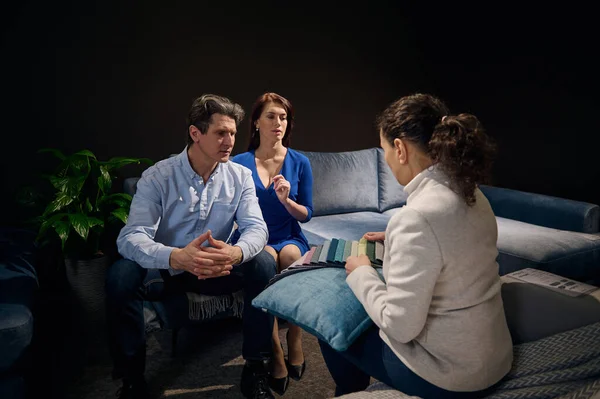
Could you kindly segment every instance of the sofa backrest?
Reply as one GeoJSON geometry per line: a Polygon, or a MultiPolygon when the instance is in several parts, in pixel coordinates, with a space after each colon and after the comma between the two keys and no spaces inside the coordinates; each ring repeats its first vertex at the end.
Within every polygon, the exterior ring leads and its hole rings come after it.
{"type": "Polygon", "coordinates": [[[378,195],[378,157],[376,148],[344,152],[309,152],[301,151],[310,161],[313,174],[313,216],[364,211],[379,212],[378,195]]]}
{"type": "MultiPolygon", "coordinates": [[[[396,180],[384,159],[383,149],[374,147],[367,149],[343,152],[318,152],[298,151],[309,158],[313,174],[313,216],[365,211],[380,212],[405,205],[407,196],[400,184],[396,180]]],[[[135,194],[138,177],[124,179],[124,192],[131,195],[135,194]]]]}
{"type": "Polygon", "coordinates": [[[600,206],[590,203],[523,191],[485,185],[480,185],[480,189],[487,198],[496,216],[555,229],[586,233],[598,233],[600,229],[600,206]]]}
{"type": "Polygon", "coordinates": [[[406,204],[406,200],[408,196],[404,191],[404,186],[399,184],[385,160],[383,149],[377,147],[378,163],[378,190],[379,212],[383,212],[390,209],[400,207],[406,204]]]}
{"type": "Polygon", "coordinates": [[[124,186],[124,192],[132,196],[135,194],[136,190],[137,183],[140,178],[141,177],[131,177],[125,179],[123,184],[124,186]]]}

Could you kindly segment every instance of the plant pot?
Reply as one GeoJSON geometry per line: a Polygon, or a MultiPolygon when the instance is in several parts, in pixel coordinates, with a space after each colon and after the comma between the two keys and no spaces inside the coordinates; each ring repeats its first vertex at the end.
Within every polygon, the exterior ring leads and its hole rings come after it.
{"type": "Polygon", "coordinates": [[[105,283],[107,271],[110,264],[110,257],[105,255],[100,257],[87,260],[71,259],[65,259],[65,266],[66,276],[73,299],[72,305],[74,327],[80,331],[82,340],[88,348],[87,355],[93,357],[106,351],[107,346],[106,339],[106,326],[105,283]]]}

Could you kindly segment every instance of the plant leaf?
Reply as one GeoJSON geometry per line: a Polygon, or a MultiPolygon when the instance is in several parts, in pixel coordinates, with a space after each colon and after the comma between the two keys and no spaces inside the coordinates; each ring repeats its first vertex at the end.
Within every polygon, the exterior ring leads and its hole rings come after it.
{"type": "Polygon", "coordinates": [[[154,161],[148,158],[139,158],[140,163],[144,163],[150,166],[154,165],[154,161]]]}
{"type": "Polygon", "coordinates": [[[88,213],[93,211],[93,207],[89,199],[90,198],[86,198],[85,207],[85,209],[88,213]]]}
{"type": "Polygon", "coordinates": [[[64,193],[58,193],[56,197],[46,208],[42,216],[46,216],[51,214],[64,208],[73,202],[73,197],[68,195],[64,193]]]}
{"type": "Polygon", "coordinates": [[[63,251],[67,240],[69,236],[70,228],[69,224],[65,221],[57,221],[52,225],[61,240],[61,247],[63,251]]]}
{"type": "Polygon", "coordinates": [[[68,215],[71,225],[76,232],[86,241],[89,232],[89,228],[88,217],[83,214],[79,213],[77,214],[70,214],[68,215]]]}
{"type": "Polygon", "coordinates": [[[72,155],[81,155],[95,159],[96,159],[96,156],[89,150],[83,150],[79,151],[72,155]]]}
{"type": "Polygon", "coordinates": [[[52,226],[58,221],[64,217],[68,216],[67,215],[66,213],[59,213],[61,214],[56,214],[45,220],[42,218],[39,219],[43,220],[40,226],[36,240],[40,240],[44,235],[48,228],[52,226]]]}
{"type": "MultiPolygon", "coordinates": [[[[76,176],[83,176],[87,177],[91,169],[90,164],[90,157],[84,154],[75,153],[63,160],[57,169],[57,175],[63,177],[61,176],[66,176],[69,174],[76,176]]],[[[95,160],[95,157],[92,158],[95,160]]]]}
{"type": "Polygon", "coordinates": [[[73,197],[78,197],[85,183],[86,176],[84,175],[82,176],[71,177],[69,176],[47,176],[51,183],[57,191],[62,192],[73,197]]]}
{"type": "Polygon", "coordinates": [[[66,187],[67,187],[70,180],[72,180],[68,177],[64,177],[51,175],[47,177],[53,186],[55,188],[59,191],[66,191],[66,187]]]}
{"type": "Polygon", "coordinates": [[[99,226],[104,227],[104,222],[101,220],[97,218],[93,217],[88,217],[87,220],[89,228],[91,228],[95,226],[99,226]]]}
{"type": "Polygon", "coordinates": [[[120,207],[127,208],[130,206],[132,200],[132,196],[128,194],[124,193],[115,193],[103,197],[100,199],[102,203],[107,204],[115,204],[120,207]]]}
{"type": "Polygon", "coordinates": [[[138,164],[145,163],[151,166],[154,162],[148,158],[136,158],[118,157],[114,157],[109,160],[104,162],[99,162],[106,166],[110,170],[117,169],[129,164],[138,164]]]}
{"type": "Polygon", "coordinates": [[[119,208],[115,210],[110,213],[125,224],[127,223],[128,215],[128,211],[124,208],[119,208]]]}
{"type": "Polygon", "coordinates": [[[106,194],[110,190],[112,183],[111,176],[109,172],[109,169],[105,166],[107,165],[100,165],[99,168],[100,173],[98,177],[98,186],[100,190],[103,194],[106,194]]]}

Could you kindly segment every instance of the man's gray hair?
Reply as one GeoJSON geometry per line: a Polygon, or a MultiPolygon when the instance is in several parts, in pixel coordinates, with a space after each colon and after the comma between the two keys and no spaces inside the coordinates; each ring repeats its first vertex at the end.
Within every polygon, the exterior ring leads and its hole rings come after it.
{"type": "MultiPolygon", "coordinates": [[[[187,120],[187,128],[192,125],[198,128],[202,134],[206,134],[213,114],[218,114],[232,118],[235,122],[237,127],[244,118],[245,113],[242,107],[238,104],[225,97],[212,94],[205,94],[195,99],[189,112],[187,120]]],[[[194,143],[187,131],[187,144],[194,143]]]]}

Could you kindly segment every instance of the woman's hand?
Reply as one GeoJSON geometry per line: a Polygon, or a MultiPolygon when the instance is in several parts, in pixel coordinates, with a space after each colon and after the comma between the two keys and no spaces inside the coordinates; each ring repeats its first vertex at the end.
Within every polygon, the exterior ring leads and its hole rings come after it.
{"type": "Polygon", "coordinates": [[[290,183],[281,175],[277,175],[273,178],[274,188],[275,192],[280,202],[285,205],[287,201],[290,191],[290,183]]]}
{"type": "Polygon", "coordinates": [[[368,232],[363,235],[363,239],[364,238],[369,241],[382,241],[382,243],[385,239],[385,233],[384,231],[382,232],[368,232]]]}
{"type": "Polygon", "coordinates": [[[358,256],[349,256],[346,260],[345,268],[346,270],[346,274],[348,275],[357,268],[357,267],[366,265],[371,266],[372,266],[370,261],[368,257],[365,255],[360,255],[358,256]]]}

